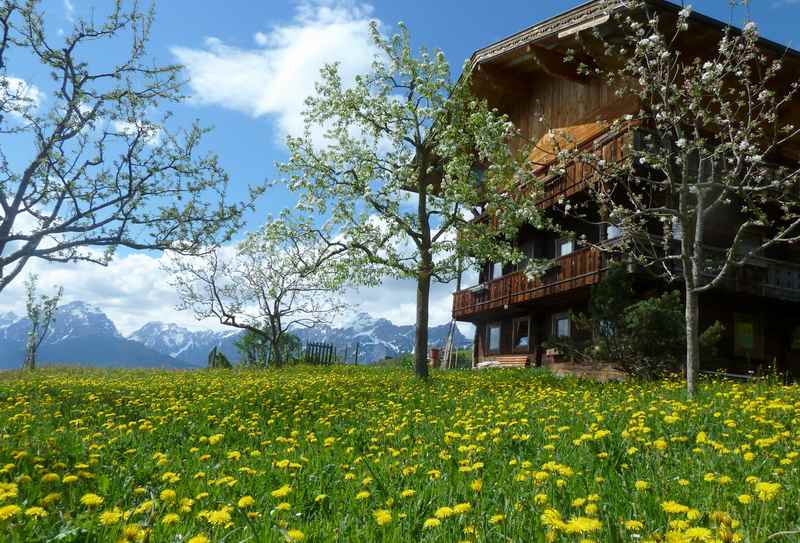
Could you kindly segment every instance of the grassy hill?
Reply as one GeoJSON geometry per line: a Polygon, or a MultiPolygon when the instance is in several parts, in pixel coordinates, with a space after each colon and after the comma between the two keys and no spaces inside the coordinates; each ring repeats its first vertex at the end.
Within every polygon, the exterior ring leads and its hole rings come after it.
{"type": "Polygon", "coordinates": [[[4,542],[59,541],[376,541],[763,541],[773,533],[800,528],[800,387],[760,383],[704,382],[696,402],[685,402],[680,382],[607,384],[561,379],[532,370],[435,372],[430,383],[419,382],[402,369],[341,366],[262,371],[41,370],[34,373],[0,373],[0,526],[4,542]]]}

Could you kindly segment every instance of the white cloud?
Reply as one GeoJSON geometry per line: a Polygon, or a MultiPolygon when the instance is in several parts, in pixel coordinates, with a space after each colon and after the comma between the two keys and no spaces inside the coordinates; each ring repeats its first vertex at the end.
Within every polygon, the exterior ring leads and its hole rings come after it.
{"type": "Polygon", "coordinates": [[[327,63],[339,62],[344,84],[352,81],[356,75],[369,70],[376,51],[371,39],[369,30],[372,8],[367,5],[344,1],[317,1],[300,2],[291,22],[277,25],[265,32],[257,32],[253,37],[255,47],[245,48],[227,44],[215,37],[206,38],[204,48],[173,47],[172,52],[187,69],[194,99],[201,103],[218,105],[256,117],[271,115],[277,116],[278,137],[283,138],[286,134],[300,135],[303,129],[302,116],[305,98],[312,93],[321,68],[327,63]]]}
{"type": "MultiPolygon", "coordinates": [[[[190,311],[177,311],[178,297],[169,283],[169,277],[161,265],[169,256],[154,256],[143,253],[134,253],[117,257],[106,267],[88,263],[50,263],[32,259],[23,272],[0,296],[0,314],[10,311],[23,316],[25,311],[24,278],[29,273],[36,273],[40,276],[39,287],[41,292],[51,294],[57,284],[64,287],[63,303],[82,301],[98,306],[112,320],[123,335],[128,335],[150,321],[172,322],[191,329],[226,329],[213,319],[198,322],[190,311]]],[[[377,318],[385,318],[397,324],[411,324],[415,322],[416,300],[416,283],[412,280],[387,279],[378,287],[360,289],[347,297],[361,301],[353,310],[366,312],[377,318]]],[[[452,294],[456,287],[454,282],[448,284],[434,283],[431,290],[430,305],[430,326],[450,323],[452,294]]],[[[460,324],[461,331],[470,340],[473,333],[470,325],[460,324]]],[[[468,272],[463,279],[463,286],[473,285],[475,281],[468,272]]]]}
{"type": "Polygon", "coordinates": [[[139,252],[117,257],[106,267],[88,263],[50,263],[39,260],[31,260],[22,273],[0,296],[0,313],[10,311],[23,316],[25,312],[24,277],[31,272],[39,274],[39,288],[44,293],[52,293],[56,284],[64,287],[63,303],[74,301],[83,301],[98,306],[112,320],[123,335],[127,335],[150,321],[173,322],[192,329],[222,328],[219,324],[209,320],[201,323],[195,320],[191,312],[183,312],[175,309],[178,300],[174,290],[168,283],[168,276],[160,267],[161,258],[139,252]]]}
{"type": "Polygon", "coordinates": [[[20,117],[23,110],[37,110],[45,98],[45,93],[36,86],[16,77],[0,75],[0,112],[8,112],[15,116],[20,117]]]}
{"type": "MultiPolygon", "coordinates": [[[[364,311],[374,317],[385,318],[397,324],[406,325],[415,323],[416,317],[416,281],[409,279],[385,279],[380,286],[359,289],[347,298],[359,300],[356,310],[364,311]]],[[[432,283],[430,295],[429,316],[430,327],[449,323],[452,317],[452,296],[457,284],[453,281],[447,284],[439,283],[432,283]]],[[[471,271],[466,271],[462,277],[462,287],[472,286],[477,283],[477,274],[471,271]]],[[[472,325],[460,324],[459,329],[470,339],[472,339],[472,325]]]]}
{"type": "Polygon", "coordinates": [[[162,132],[160,128],[156,126],[151,126],[143,124],[138,124],[130,122],[117,120],[112,123],[113,128],[118,132],[129,136],[135,136],[141,129],[144,135],[144,144],[151,146],[156,146],[161,142],[162,132]]]}
{"type": "Polygon", "coordinates": [[[66,18],[71,22],[74,21],[74,16],[75,8],[73,2],[70,0],[63,0],[66,18]]]}

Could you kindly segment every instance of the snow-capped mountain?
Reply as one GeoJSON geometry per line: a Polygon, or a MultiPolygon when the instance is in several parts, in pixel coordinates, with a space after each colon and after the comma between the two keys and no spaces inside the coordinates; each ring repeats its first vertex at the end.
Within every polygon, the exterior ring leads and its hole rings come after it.
{"type": "Polygon", "coordinates": [[[11,312],[5,313],[0,313],[0,328],[6,327],[12,324],[21,318],[15,314],[11,312]]]}
{"type": "MultiPolygon", "coordinates": [[[[98,366],[144,367],[187,367],[184,363],[122,336],[112,322],[99,307],[81,302],[71,302],[58,308],[55,320],[48,335],[38,351],[38,359],[41,364],[76,364],[98,366]]],[[[24,358],[25,345],[30,325],[29,319],[6,313],[0,321],[0,368],[15,368],[20,366],[24,358]]]]}
{"type": "MultiPolygon", "coordinates": [[[[239,355],[234,343],[243,333],[236,329],[193,331],[172,323],[150,322],[126,337],[120,334],[115,325],[100,308],[81,302],[71,302],[57,309],[56,320],[39,352],[40,363],[78,364],[100,366],[145,367],[196,367],[205,365],[209,351],[216,346],[232,361],[238,361],[239,355]]],[[[347,351],[351,362],[358,343],[358,363],[369,363],[413,351],[415,326],[411,325],[396,325],[386,319],[374,318],[365,313],[354,313],[334,324],[295,332],[302,342],[322,342],[334,344],[340,354],[347,351]]],[[[0,315],[0,368],[19,367],[24,357],[25,343],[30,324],[28,319],[8,313],[0,315]]],[[[430,345],[443,347],[448,331],[448,325],[430,327],[430,345]]],[[[470,345],[469,340],[456,330],[454,342],[459,349],[470,345]]]]}
{"type": "MultiPolygon", "coordinates": [[[[297,330],[293,333],[303,342],[323,342],[335,345],[339,353],[348,352],[348,359],[352,361],[357,343],[360,363],[369,363],[413,351],[415,327],[411,325],[396,325],[386,319],[374,318],[365,313],[356,313],[347,316],[333,325],[326,325],[315,328],[297,330]]],[[[138,341],[150,348],[165,353],[190,364],[204,364],[211,349],[215,346],[234,362],[240,358],[235,343],[242,333],[236,330],[214,331],[192,331],[174,324],[150,322],[129,336],[131,340],[138,341]]],[[[448,325],[430,327],[430,343],[434,346],[443,346],[448,332],[448,325]]],[[[460,349],[472,343],[457,330],[454,343],[460,349]]]]}
{"type": "Polygon", "coordinates": [[[173,323],[149,322],[128,336],[130,340],[138,342],[156,351],[167,354],[171,357],[191,363],[200,364],[205,364],[210,350],[215,346],[228,357],[237,360],[239,356],[234,343],[241,334],[239,329],[231,329],[219,331],[211,330],[192,331],[173,323]]]}

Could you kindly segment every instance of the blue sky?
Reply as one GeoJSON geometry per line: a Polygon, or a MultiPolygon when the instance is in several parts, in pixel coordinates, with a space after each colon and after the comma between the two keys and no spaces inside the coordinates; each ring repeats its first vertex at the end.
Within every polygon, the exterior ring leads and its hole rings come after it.
{"type": "MultiPolygon", "coordinates": [[[[172,108],[177,121],[185,125],[195,119],[215,129],[206,138],[206,148],[217,153],[230,176],[233,196],[243,196],[248,185],[275,178],[274,162],[284,160],[283,138],[299,127],[302,98],[313,91],[313,82],[323,62],[339,60],[346,76],[367,70],[371,52],[366,30],[369,20],[378,19],[384,31],[391,32],[398,20],[406,23],[416,44],[442,49],[456,71],[474,50],[577,5],[577,2],[559,0],[463,1],[450,0],[397,2],[381,0],[366,3],[343,1],[227,0],[223,2],[176,0],[159,1],[149,52],[159,62],[185,64],[189,100],[172,108]]],[[[158,255],[122,253],[108,270],[89,266],[35,264],[32,268],[42,275],[42,284],[63,284],[67,300],[80,299],[95,303],[110,315],[125,333],[151,320],[173,321],[197,327],[191,315],[174,311],[175,299],[158,267],[158,255]]],[[[749,11],[765,37],[800,48],[800,0],[755,0],[749,11]]],[[[413,322],[414,286],[408,282],[392,281],[361,295],[362,310],[404,324],[413,322]]],[[[106,5],[98,0],[44,0],[51,31],[68,30],[74,17],[89,15],[93,7],[106,5]]],[[[275,214],[294,202],[288,192],[278,187],[263,196],[249,226],[257,227],[267,214],[275,214]]],[[[732,13],[727,0],[705,0],[692,3],[695,10],[739,26],[748,12],[741,8],[732,13]]],[[[449,320],[450,286],[435,287],[432,299],[432,320],[436,325],[449,320]]],[[[22,310],[22,290],[20,281],[0,296],[0,310],[22,310]]],[[[9,66],[9,73],[45,90],[46,77],[27,66],[9,66]]],[[[92,52],[97,62],[111,61],[117,48],[104,48],[92,52]]],[[[24,161],[26,149],[14,149],[24,161]]]]}

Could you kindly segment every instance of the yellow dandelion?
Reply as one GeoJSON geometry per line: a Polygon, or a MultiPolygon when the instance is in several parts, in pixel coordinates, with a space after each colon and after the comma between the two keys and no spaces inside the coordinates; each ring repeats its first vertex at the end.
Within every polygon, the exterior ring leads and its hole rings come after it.
{"type": "Polygon", "coordinates": [[[247,495],[242,497],[238,500],[237,505],[238,507],[243,509],[246,508],[253,506],[255,503],[255,499],[251,496],[247,495]]]}
{"type": "Polygon", "coordinates": [[[81,504],[87,507],[96,507],[100,505],[104,502],[104,498],[96,494],[92,493],[88,493],[83,495],[80,499],[81,504]]]}
{"type": "Polygon", "coordinates": [[[271,496],[275,498],[283,498],[289,495],[292,491],[292,486],[286,484],[271,492],[271,496]]]}
{"type": "Polygon", "coordinates": [[[305,539],[305,534],[301,531],[297,529],[291,529],[286,532],[286,536],[289,541],[293,542],[297,541],[301,541],[305,539]]]}
{"type": "Polygon", "coordinates": [[[391,512],[385,509],[380,509],[373,512],[373,516],[377,524],[381,526],[385,525],[391,522],[392,518],[391,512]]]}
{"type": "Polygon", "coordinates": [[[176,523],[180,520],[180,516],[178,514],[174,513],[169,513],[163,516],[160,523],[163,525],[171,525],[176,523]]]}
{"type": "Polygon", "coordinates": [[[48,516],[47,512],[44,508],[36,506],[27,508],[24,512],[24,516],[37,519],[42,518],[48,516]]]}

